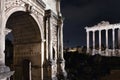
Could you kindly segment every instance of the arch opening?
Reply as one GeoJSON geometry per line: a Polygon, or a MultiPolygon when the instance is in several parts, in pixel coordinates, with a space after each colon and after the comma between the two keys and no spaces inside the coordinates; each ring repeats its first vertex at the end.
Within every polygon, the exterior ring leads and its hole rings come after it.
{"type": "MultiPolygon", "coordinates": [[[[32,66],[41,66],[41,48],[42,50],[41,45],[41,35],[38,24],[36,22],[32,16],[27,13],[20,11],[13,13],[8,19],[6,23],[6,28],[10,29],[13,31],[7,35],[6,36],[6,40],[5,44],[6,42],[5,51],[6,57],[5,62],[6,60],[6,65],[11,66],[9,67],[15,71],[14,79],[24,80],[26,80],[22,78],[24,78],[24,74],[22,61],[27,59],[28,60],[30,61],[32,66]],[[9,42],[11,44],[6,44],[9,42]],[[9,46],[10,45],[12,46],[9,46]]],[[[41,77],[40,74],[36,74],[42,71],[40,70],[42,69],[37,68],[37,69],[33,67],[31,75],[33,79],[34,78],[36,80],[41,77]],[[34,76],[35,74],[35,78],[34,76]]],[[[25,72],[28,73],[30,72],[25,72]]]]}

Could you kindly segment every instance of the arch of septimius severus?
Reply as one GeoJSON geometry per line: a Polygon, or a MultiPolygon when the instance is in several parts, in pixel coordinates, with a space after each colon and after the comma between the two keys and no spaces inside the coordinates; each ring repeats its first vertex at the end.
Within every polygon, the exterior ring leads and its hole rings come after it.
{"type": "Polygon", "coordinates": [[[85,27],[87,35],[87,53],[89,53],[93,55],[98,54],[100,54],[106,56],[120,56],[120,48],[119,50],[120,46],[120,24],[119,23],[117,24],[111,24],[108,22],[102,21],[102,22],[97,25],[96,25],[92,27],[85,27]],[[105,31],[105,50],[102,50],[102,38],[103,34],[102,36],[102,31],[105,31]],[[96,44],[95,45],[96,41],[95,34],[97,31],[99,35],[98,34],[99,40],[99,49],[97,50],[95,46],[96,44]],[[90,33],[92,33],[92,42],[91,40],[92,44],[92,51],[90,48],[90,33]],[[109,42],[110,40],[112,43],[112,49],[109,49],[109,45],[110,47],[109,42]],[[109,35],[112,36],[112,39],[109,38],[109,35]],[[109,32],[111,29],[111,35],[109,32]],[[118,35],[115,34],[116,32],[117,34],[118,35]],[[119,40],[114,40],[117,39],[118,39],[119,40]],[[117,35],[117,38],[116,37],[117,35]]]}
{"type": "Polygon", "coordinates": [[[0,80],[8,80],[10,76],[14,73],[13,79],[16,80],[50,80],[65,79],[66,75],[66,71],[64,70],[65,64],[65,62],[63,56],[63,21],[60,10],[60,0],[0,0],[0,80]],[[15,72],[11,71],[10,70],[5,64],[5,37],[10,31],[13,35],[13,44],[14,48],[13,53],[13,68],[15,72]]]}

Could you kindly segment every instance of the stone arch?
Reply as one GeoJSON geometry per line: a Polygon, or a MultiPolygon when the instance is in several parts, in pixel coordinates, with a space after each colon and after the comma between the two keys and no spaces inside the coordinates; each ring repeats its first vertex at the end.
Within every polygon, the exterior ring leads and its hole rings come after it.
{"type": "Polygon", "coordinates": [[[14,11],[14,10],[9,13],[9,17],[8,14],[5,22],[5,27],[3,28],[7,28],[6,27],[10,29],[13,29],[13,34],[15,39],[14,40],[14,65],[15,69],[14,69],[16,72],[15,77],[16,79],[19,75],[20,76],[19,79],[21,80],[23,75],[22,74],[22,67],[20,67],[21,63],[23,59],[29,59],[31,62],[33,67],[31,76],[32,76],[35,80],[38,80],[38,78],[42,78],[42,76],[40,75],[42,72],[41,66],[42,66],[43,61],[43,57],[42,57],[44,53],[42,52],[44,51],[43,44],[43,32],[41,28],[40,30],[41,26],[42,25],[38,24],[39,22],[36,17],[27,13],[23,10],[19,11],[20,10],[16,11],[18,10],[14,11]],[[37,74],[35,76],[34,78],[33,76],[35,75],[33,74],[37,74]],[[40,74],[38,74],[36,73],[40,72],[40,74]],[[36,66],[37,68],[37,69],[35,68],[36,66]],[[17,68],[16,66],[17,64],[17,68]],[[26,32],[28,33],[25,33],[26,32]]]}
{"type": "MultiPolygon", "coordinates": [[[[5,12],[4,26],[2,27],[3,31],[6,26],[7,21],[10,16],[14,13],[20,11],[26,12],[26,8],[21,6],[16,7],[18,6],[16,6],[12,8],[5,12]]],[[[39,27],[39,29],[41,33],[41,38],[44,42],[44,34],[42,28],[43,25],[39,22],[38,18],[32,13],[29,15],[31,15],[38,25],[39,27]]],[[[41,16],[42,16],[42,15],[41,14],[41,16]]]]}

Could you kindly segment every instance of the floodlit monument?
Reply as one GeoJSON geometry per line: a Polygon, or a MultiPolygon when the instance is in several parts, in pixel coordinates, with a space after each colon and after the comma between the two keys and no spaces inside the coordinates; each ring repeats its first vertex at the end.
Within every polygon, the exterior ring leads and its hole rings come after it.
{"type": "Polygon", "coordinates": [[[110,23],[106,21],[102,21],[102,22],[97,24],[97,25],[90,27],[85,27],[87,35],[87,41],[86,39],[87,43],[87,53],[89,53],[93,55],[98,54],[100,54],[106,56],[120,56],[120,48],[119,50],[120,46],[120,24],[110,24],[110,23]],[[106,48],[105,51],[102,51],[102,46],[101,45],[102,41],[101,43],[101,37],[102,37],[101,33],[104,29],[105,33],[105,39],[106,43],[105,41],[106,45],[105,44],[106,48]],[[98,30],[99,34],[98,37],[99,35],[99,50],[96,50],[95,45],[95,40],[96,42],[95,37],[95,32],[97,32],[98,30]],[[109,43],[108,45],[109,40],[108,36],[109,36],[109,35],[108,31],[111,30],[112,30],[112,36],[111,34],[112,38],[113,39],[109,39],[113,41],[112,42],[112,49],[109,49],[109,43]],[[93,49],[92,47],[92,53],[90,53],[90,32],[92,32],[92,38],[93,42],[92,40],[93,46],[92,44],[93,49]],[[116,41],[115,38],[116,40],[115,35],[115,30],[117,30],[118,38],[118,42],[114,42],[116,41]],[[117,44],[119,48],[116,49],[115,46],[117,45],[114,43],[119,43],[117,44]]]}
{"type": "Polygon", "coordinates": [[[60,0],[0,0],[0,80],[8,80],[10,76],[14,74],[13,79],[16,80],[55,80],[60,79],[64,80],[67,76],[66,72],[64,68],[65,67],[65,63],[63,55],[63,20],[60,9],[60,0]],[[5,37],[10,31],[13,35],[13,61],[13,70],[15,71],[10,71],[9,66],[8,68],[5,64],[5,37]]]}

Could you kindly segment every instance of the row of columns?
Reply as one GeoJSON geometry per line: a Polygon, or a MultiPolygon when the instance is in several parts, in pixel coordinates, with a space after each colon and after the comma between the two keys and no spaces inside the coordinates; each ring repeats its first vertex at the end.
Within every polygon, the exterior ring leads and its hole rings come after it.
{"type": "MultiPolygon", "coordinates": [[[[112,32],[112,43],[113,53],[114,55],[115,49],[115,29],[113,27],[112,32]]],[[[106,29],[105,31],[106,35],[106,55],[108,55],[108,30],[110,29],[106,29]]],[[[89,41],[89,32],[91,32],[86,30],[87,34],[87,52],[88,54],[90,50],[89,41]]],[[[92,33],[93,37],[93,52],[92,52],[94,56],[95,50],[95,31],[94,30],[92,31],[93,35],[92,33]]],[[[98,30],[99,32],[99,54],[101,54],[101,31],[103,30],[98,30]]]]}

